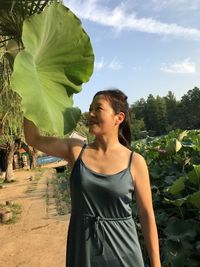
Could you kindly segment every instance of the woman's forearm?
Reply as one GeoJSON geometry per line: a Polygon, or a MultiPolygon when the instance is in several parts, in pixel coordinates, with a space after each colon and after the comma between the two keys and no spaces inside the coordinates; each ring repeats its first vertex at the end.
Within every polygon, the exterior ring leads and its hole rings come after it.
{"type": "Polygon", "coordinates": [[[25,139],[28,144],[32,146],[34,146],[34,143],[36,140],[40,135],[38,128],[35,126],[33,122],[29,120],[24,117],[24,131],[25,139]]]}
{"type": "Polygon", "coordinates": [[[157,229],[155,221],[155,217],[153,213],[151,214],[140,215],[140,220],[142,231],[146,245],[148,253],[150,259],[151,267],[161,267],[160,258],[159,247],[159,243],[157,229]]]}

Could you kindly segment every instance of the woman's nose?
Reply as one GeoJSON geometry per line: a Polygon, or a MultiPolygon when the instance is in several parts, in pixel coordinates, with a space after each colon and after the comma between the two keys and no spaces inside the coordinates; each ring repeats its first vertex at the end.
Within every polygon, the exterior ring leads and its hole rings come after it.
{"type": "Polygon", "coordinates": [[[92,109],[91,108],[88,114],[89,117],[93,117],[94,115],[94,110],[92,109]]]}

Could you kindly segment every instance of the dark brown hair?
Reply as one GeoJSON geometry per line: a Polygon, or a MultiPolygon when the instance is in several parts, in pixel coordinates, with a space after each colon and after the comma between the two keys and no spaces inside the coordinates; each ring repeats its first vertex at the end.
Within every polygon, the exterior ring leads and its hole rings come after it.
{"type": "Polygon", "coordinates": [[[102,95],[106,97],[110,103],[116,115],[117,113],[123,112],[125,115],[124,121],[120,124],[119,129],[118,137],[120,143],[128,148],[130,148],[131,140],[130,118],[129,106],[127,101],[127,97],[121,90],[117,89],[110,89],[106,90],[103,90],[96,93],[94,97],[98,95],[102,95]]]}

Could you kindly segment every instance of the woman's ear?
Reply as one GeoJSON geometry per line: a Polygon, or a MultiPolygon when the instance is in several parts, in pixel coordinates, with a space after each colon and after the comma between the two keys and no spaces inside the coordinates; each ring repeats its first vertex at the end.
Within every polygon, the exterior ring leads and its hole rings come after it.
{"type": "Polygon", "coordinates": [[[124,112],[119,112],[117,115],[117,124],[119,125],[124,121],[125,117],[125,116],[124,112]]]}

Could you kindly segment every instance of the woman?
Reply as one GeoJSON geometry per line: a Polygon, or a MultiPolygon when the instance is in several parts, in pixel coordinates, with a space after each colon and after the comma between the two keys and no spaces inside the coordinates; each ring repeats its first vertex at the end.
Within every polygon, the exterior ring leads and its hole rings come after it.
{"type": "Polygon", "coordinates": [[[88,117],[90,133],[94,134],[95,138],[93,143],[86,145],[81,141],[76,139],[49,137],[41,136],[38,130],[33,123],[25,119],[24,130],[27,143],[35,148],[48,154],[64,158],[68,162],[72,169],[70,181],[72,208],[67,243],[67,267],[142,267],[144,265],[132,215],[131,205],[133,193],[135,194],[143,234],[146,244],[151,264],[151,267],[160,267],[159,249],[157,231],[153,209],[148,170],[144,158],[137,153],[133,153],[129,148],[131,142],[129,109],[126,96],[119,90],[107,90],[99,92],[95,95],[91,104],[88,117]]]}

